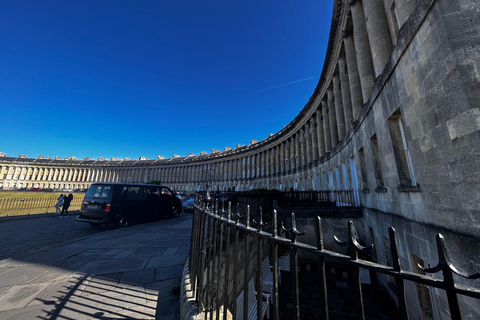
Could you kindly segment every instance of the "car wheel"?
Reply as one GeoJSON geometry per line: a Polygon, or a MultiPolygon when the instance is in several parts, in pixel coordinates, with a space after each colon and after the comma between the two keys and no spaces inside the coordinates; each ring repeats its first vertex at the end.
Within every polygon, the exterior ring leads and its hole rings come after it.
{"type": "Polygon", "coordinates": [[[180,211],[178,209],[174,208],[173,209],[171,216],[174,217],[178,217],[180,215],[180,211]]]}
{"type": "Polygon", "coordinates": [[[119,222],[119,225],[122,227],[127,227],[131,224],[130,223],[127,219],[123,218],[121,218],[119,222]]]}

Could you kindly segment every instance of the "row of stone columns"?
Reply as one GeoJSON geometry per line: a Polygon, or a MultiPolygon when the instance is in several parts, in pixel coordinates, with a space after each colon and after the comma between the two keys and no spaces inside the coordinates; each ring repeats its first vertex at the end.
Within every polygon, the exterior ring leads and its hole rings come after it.
{"type": "Polygon", "coordinates": [[[177,164],[167,164],[156,167],[95,168],[14,167],[3,166],[0,171],[0,179],[9,179],[20,176],[25,179],[40,181],[119,182],[144,182],[148,180],[155,180],[164,183],[201,183],[232,180],[243,181],[268,177],[301,173],[318,164],[342,142],[356,120],[360,117],[363,106],[368,100],[374,85],[375,78],[379,76],[390,57],[393,45],[391,35],[392,17],[386,15],[392,5],[392,0],[350,0],[350,14],[339,45],[338,55],[332,60],[330,76],[325,81],[307,112],[308,116],[296,123],[293,130],[278,135],[270,145],[244,152],[239,152],[237,156],[220,157],[200,162],[193,161],[177,164]]]}

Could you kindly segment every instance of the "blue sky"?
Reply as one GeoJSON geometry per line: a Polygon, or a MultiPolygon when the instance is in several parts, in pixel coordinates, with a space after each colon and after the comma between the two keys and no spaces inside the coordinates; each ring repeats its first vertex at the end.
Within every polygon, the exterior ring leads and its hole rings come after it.
{"type": "Polygon", "coordinates": [[[279,131],[293,119],[308,101],[316,86],[323,66],[331,20],[333,1],[315,0],[225,0],[205,1],[183,0],[102,1],[94,0],[4,0],[0,4],[0,151],[10,156],[26,155],[33,158],[38,156],[128,158],[137,159],[141,156],[153,159],[160,155],[170,158],[175,154],[183,156],[249,143],[253,139],[260,141],[279,131]]]}

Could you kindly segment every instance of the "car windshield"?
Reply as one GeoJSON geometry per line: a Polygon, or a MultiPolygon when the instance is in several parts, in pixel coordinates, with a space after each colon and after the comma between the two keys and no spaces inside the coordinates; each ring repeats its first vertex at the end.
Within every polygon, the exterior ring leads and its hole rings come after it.
{"type": "Polygon", "coordinates": [[[110,197],[112,186],[104,185],[94,185],[89,188],[87,192],[86,197],[91,198],[97,198],[106,199],[110,198],[110,197]]]}

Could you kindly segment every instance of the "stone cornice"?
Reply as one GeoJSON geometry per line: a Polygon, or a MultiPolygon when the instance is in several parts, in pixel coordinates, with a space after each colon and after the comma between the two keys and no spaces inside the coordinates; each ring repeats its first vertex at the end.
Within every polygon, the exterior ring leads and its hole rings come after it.
{"type": "Polygon", "coordinates": [[[291,138],[292,135],[296,133],[321,106],[321,100],[326,94],[327,87],[330,85],[329,81],[335,69],[335,62],[339,54],[341,46],[340,44],[343,38],[346,18],[349,13],[349,7],[351,0],[335,0],[334,4],[328,44],[323,67],[318,83],[311,97],[295,118],[280,131],[261,141],[232,149],[215,152],[193,156],[166,159],[148,160],[127,160],[115,161],[75,160],[75,164],[69,160],[58,160],[44,161],[47,159],[42,159],[43,163],[37,159],[25,161],[19,158],[15,158],[5,161],[0,156],[0,164],[11,165],[15,164],[22,165],[53,166],[78,167],[149,167],[183,165],[198,165],[212,162],[216,160],[221,161],[228,161],[237,159],[246,156],[265,151],[291,138]]]}

